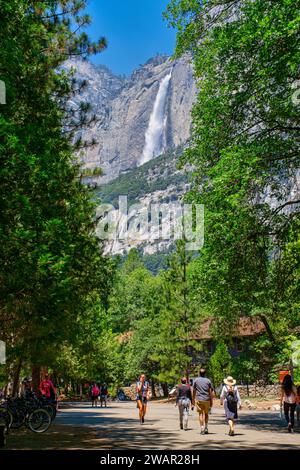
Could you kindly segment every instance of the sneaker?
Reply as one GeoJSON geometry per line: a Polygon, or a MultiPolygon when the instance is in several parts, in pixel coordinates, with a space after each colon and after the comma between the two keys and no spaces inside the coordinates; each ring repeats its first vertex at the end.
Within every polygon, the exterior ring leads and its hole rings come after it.
{"type": "Polygon", "coordinates": [[[200,434],[203,435],[205,434],[205,432],[204,428],[201,428],[200,434]]]}
{"type": "Polygon", "coordinates": [[[292,427],[290,422],[288,425],[288,432],[291,433],[292,431],[292,427]]]}
{"type": "Polygon", "coordinates": [[[206,427],[204,431],[204,434],[208,434],[208,428],[206,427]]]}
{"type": "Polygon", "coordinates": [[[142,417],[142,422],[144,425],[144,417],[142,417]]]}
{"type": "Polygon", "coordinates": [[[182,431],[183,427],[183,424],[180,424],[180,428],[182,431]]]}

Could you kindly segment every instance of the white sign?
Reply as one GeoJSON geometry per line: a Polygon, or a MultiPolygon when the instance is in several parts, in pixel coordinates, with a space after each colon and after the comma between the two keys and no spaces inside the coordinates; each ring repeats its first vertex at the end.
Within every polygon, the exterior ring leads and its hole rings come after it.
{"type": "Polygon", "coordinates": [[[2,364],[2,365],[6,363],[6,346],[5,342],[1,341],[0,342],[0,364],[2,364]]]}
{"type": "Polygon", "coordinates": [[[6,89],[5,82],[1,80],[0,81],[0,104],[6,104],[6,89]]]}

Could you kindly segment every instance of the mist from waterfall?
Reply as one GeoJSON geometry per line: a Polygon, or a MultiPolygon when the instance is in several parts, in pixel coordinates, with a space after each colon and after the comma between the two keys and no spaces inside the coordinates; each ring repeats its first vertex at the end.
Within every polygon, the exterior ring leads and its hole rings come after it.
{"type": "Polygon", "coordinates": [[[139,165],[141,165],[147,162],[153,158],[159,155],[163,152],[163,139],[167,121],[167,117],[165,114],[165,107],[167,95],[170,79],[171,79],[172,71],[170,71],[162,80],[160,84],[158,92],[155,100],[152,112],[150,116],[149,124],[145,136],[145,144],[142,156],[139,165]]]}

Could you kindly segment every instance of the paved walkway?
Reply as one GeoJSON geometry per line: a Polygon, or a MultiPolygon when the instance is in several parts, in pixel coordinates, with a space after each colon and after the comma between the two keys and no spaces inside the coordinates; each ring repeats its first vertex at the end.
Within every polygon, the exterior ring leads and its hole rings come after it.
{"type": "Polygon", "coordinates": [[[216,407],[210,417],[209,434],[202,436],[199,431],[198,416],[195,411],[191,413],[188,432],[179,430],[178,411],[173,404],[151,402],[145,425],[140,425],[137,418],[138,414],[134,402],[117,403],[112,402],[107,409],[93,408],[87,404],[74,404],[71,408],[60,410],[54,425],[43,435],[36,435],[27,430],[13,433],[9,438],[8,449],[138,449],[181,450],[220,449],[300,449],[300,428],[293,434],[287,434],[285,423],[281,421],[278,412],[264,411],[241,411],[235,437],[228,436],[228,431],[222,409],[216,407]]]}

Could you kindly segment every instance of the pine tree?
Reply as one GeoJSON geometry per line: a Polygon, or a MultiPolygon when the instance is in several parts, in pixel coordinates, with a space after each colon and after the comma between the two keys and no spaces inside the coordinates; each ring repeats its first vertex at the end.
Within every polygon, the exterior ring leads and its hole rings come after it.
{"type": "MultiPolygon", "coordinates": [[[[0,169],[1,187],[0,260],[1,334],[8,346],[8,362],[16,364],[16,370],[20,372],[23,362],[48,366],[55,357],[59,347],[64,340],[71,340],[76,331],[77,316],[84,315],[87,295],[95,289],[102,298],[108,290],[110,266],[101,256],[101,248],[94,234],[94,208],[89,192],[79,181],[79,167],[75,162],[72,126],[73,113],[67,115],[66,104],[76,89],[75,80],[60,67],[69,56],[85,56],[103,49],[106,40],[102,39],[97,43],[92,43],[84,32],[80,32],[81,27],[91,22],[88,16],[81,14],[87,3],[82,1],[43,1],[13,0],[9,2],[1,1],[0,58],[0,77],[6,84],[6,105],[1,105],[0,124],[0,169]]],[[[78,117],[79,121],[83,115],[79,112],[78,117]]]]}

